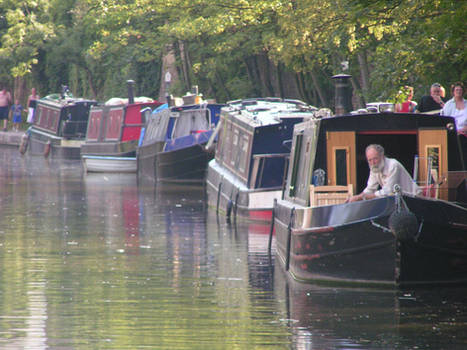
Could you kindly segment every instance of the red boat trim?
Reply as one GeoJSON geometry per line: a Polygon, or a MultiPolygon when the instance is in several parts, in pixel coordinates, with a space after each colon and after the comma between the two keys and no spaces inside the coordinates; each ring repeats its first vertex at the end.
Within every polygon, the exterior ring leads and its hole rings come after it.
{"type": "Polygon", "coordinates": [[[382,130],[380,131],[361,131],[356,134],[361,135],[415,135],[417,134],[417,130],[394,130],[386,131],[382,130]]]}
{"type": "Polygon", "coordinates": [[[260,210],[254,211],[256,210],[250,210],[249,213],[249,218],[256,221],[271,221],[272,217],[272,210],[260,210]]]}

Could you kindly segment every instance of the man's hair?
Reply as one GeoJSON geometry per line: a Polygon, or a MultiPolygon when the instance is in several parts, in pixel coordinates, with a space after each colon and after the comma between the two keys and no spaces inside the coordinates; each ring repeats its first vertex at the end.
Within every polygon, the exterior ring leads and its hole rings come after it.
{"type": "Polygon", "coordinates": [[[433,88],[434,87],[439,87],[440,89],[441,85],[440,83],[434,83],[430,86],[433,88]]]}
{"type": "Polygon", "coordinates": [[[381,145],[377,144],[371,144],[366,147],[365,153],[370,149],[372,148],[376,150],[381,156],[384,156],[384,149],[381,145]]]}

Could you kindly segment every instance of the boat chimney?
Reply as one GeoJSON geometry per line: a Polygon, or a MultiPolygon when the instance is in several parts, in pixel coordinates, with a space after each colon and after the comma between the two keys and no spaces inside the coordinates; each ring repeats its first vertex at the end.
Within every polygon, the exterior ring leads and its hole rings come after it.
{"type": "Polygon", "coordinates": [[[135,82],[132,80],[127,80],[128,94],[128,104],[134,104],[134,88],[135,82]]]}
{"type": "Polygon", "coordinates": [[[339,74],[332,77],[335,81],[335,115],[341,115],[349,113],[352,109],[352,90],[350,85],[350,81],[351,75],[343,74],[339,74]]]}

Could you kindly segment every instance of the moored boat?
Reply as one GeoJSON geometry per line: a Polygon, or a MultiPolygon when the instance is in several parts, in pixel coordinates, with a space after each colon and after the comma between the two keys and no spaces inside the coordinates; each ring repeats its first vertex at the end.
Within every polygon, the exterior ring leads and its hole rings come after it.
{"type": "Polygon", "coordinates": [[[162,182],[175,182],[188,183],[204,181],[208,161],[212,158],[212,153],[205,150],[205,146],[212,134],[219,120],[220,110],[223,105],[218,103],[205,103],[168,107],[168,105],[161,106],[153,111],[149,116],[139,145],[137,149],[138,176],[142,178],[162,182]]]}
{"type": "Polygon", "coordinates": [[[292,138],[293,125],[309,118],[314,118],[314,112],[315,108],[297,100],[285,100],[278,98],[256,98],[229,102],[221,111],[221,123],[215,156],[209,163],[206,183],[209,205],[228,216],[235,215],[263,221],[270,220],[274,199],[280,197],[287,160],[290,150],[284,143],[292,138]]]}
{"type": "Polygon", "coordinates": [[[358,115],[346,115],[304,122],[295,126],[290,163],[283,199],[278,200],[274,213],[274,225],[278,260],[293,277],[301,281],[399,288],[422,285],[458,284],[467,282],[467,175],[464,150],[460,148],[453,118],[419,114],[369,113],[358,115]],[[414,195],[396,191],[394,195],[350,203],[345,203],[348,196],[363,191],[370,171],[364,155],[366,146],[375,143],[383,145],[385,154],[400,161],[421,187],[422,194],[414,195]]]}
{"type": "Polygon", "coordinates": [[[22,153],[28,152],[33,155],[42,155],[62,159],[80,159],[80,146],[84,143],[90,108],[98,102],[81,98],[74,98],[65,87],[61,94],[52,94],[36,101],[34,117],[34,121],[32,125],[26,132],[26,136],[20,149],[22,153]]]}
{"type": "Polygon", "coordinates": [[[87,172],[130,172],[136,172],[136,150],[140,136],[141,130],[145,122],[145,114],[150,114],[153,109],[162,104],[158,102],[146,99],[142,100],[134,99],[131,93],[128,101],[119,101],[108,104],[93,106],[90,111],[89,121],[85,141],[81,148],[81,154],[84,167],[87,172]]]}

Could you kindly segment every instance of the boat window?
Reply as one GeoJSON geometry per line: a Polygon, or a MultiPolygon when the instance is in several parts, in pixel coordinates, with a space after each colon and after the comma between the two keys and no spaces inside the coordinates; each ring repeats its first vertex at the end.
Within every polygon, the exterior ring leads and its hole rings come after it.
{"type": "Polygon", "coordinates": [[[232,132],[233,124],[227,121],[226,120],[224,134],[225,132],[224,142],[222,152],[219,158],[220,159],[222,159],[223,164],[229,164],[230,159],[232,151],[231,138],[232,140],[232,132]]]}
{"type": "Polygon", "coordinates": [[[227,121],[225,119],[221,119],[219,122],[220,128],[218,135],[215,155],[215,159],[216,159],[218,163],[222,163],[224,149],[225,137],[226,137],[225,133],[227,121]]]}
{"type": "Polygon", "coordinates": [[[348,160],[347,159],[347,150],[345,149],[335,149],[335,158],[336,180],[336,185],[347,185],[347,177],[348,179],[347,172],[348,174],[347,164],[348,160]]]}
{"type": "Polygon", "coordinates": [[[428,145],[426,146],[427,150],[427,154],[431,159],[431,169],[437,171],[435,172],[439,172],[439,162],[440,150],[441,146],[439,145],[433,146],[435,145],[428,145]]]}
{"type": "Polygon", "coordinates": [[[297,183],[298,171],[299,170],[300,158],[301,149],[303,138],[303,133],[297,135],[295,139],[295,147],[293,159],[292,158],[293,164],[291,176],[289,188],[289,195],[290,197],[294,197],[297,189],[296,187],[297,183]]]}
{"type": "MultiPolygon", "coordinates": [[[[238,150],[239,132],[239,130],[234,128],[232,141],[232,145],[231,149],[233,149],[238,150]]],[[[239,152],[235,153],[237,154],[233,154],[233,155],[230,159],[230,164],[233,168],[234,167],[238,164],[239,152]]]]}
{"type": "Polygon", "coordinates": [[[249,146],[249,139],[248,135],[242,135],[241,140],[242,143],[241,148],[239,154],[239,161],[238,168],[240,172],[240,173],[244,174],[246,170],[247,159],[250,159],[246,156],[250,153],[248,152],[249,146]]]}

